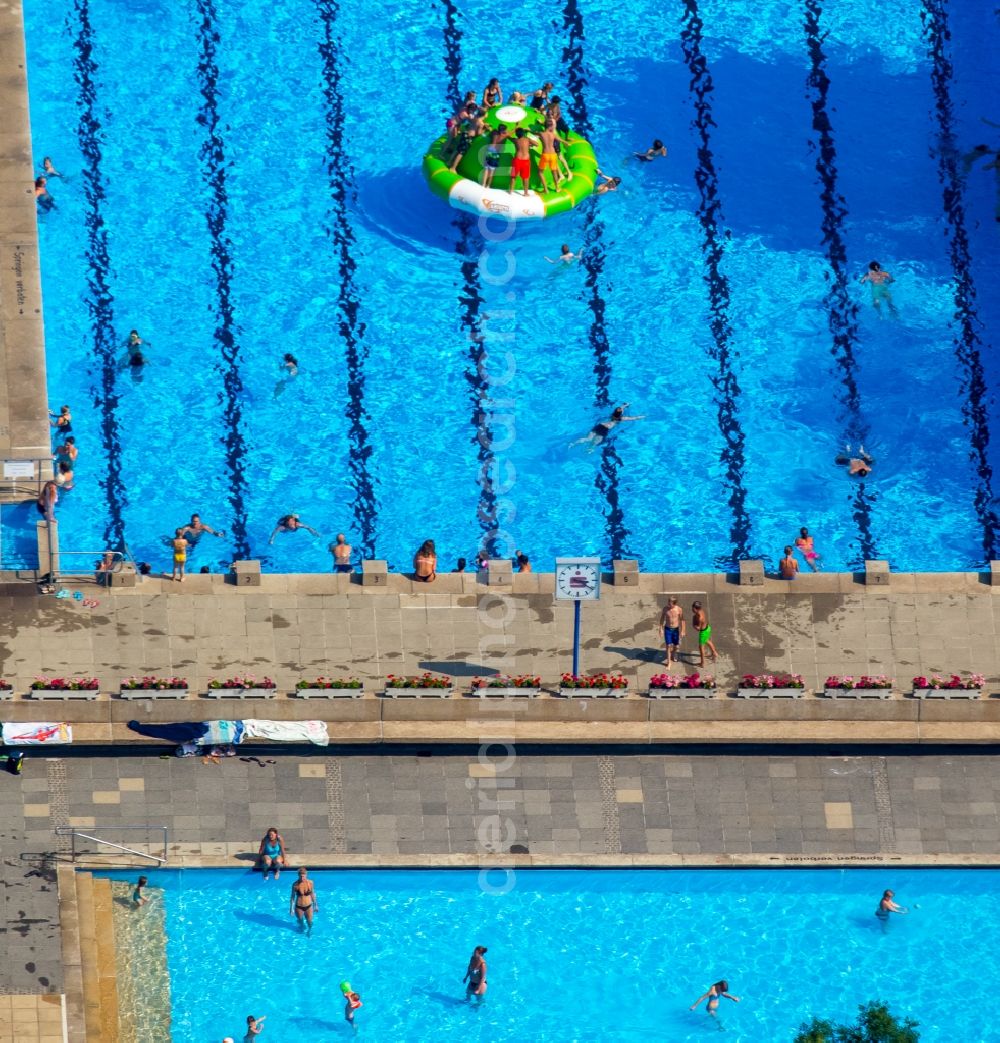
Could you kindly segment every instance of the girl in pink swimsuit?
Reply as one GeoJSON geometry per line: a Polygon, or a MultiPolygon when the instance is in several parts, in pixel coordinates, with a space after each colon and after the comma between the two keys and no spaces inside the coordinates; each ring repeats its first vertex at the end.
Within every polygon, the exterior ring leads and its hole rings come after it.
{"type": "Polygon", "coordinates": [[[800,528],[800,535],[795,541],[796,546],[802,554],[806,562],[813,571],[818,571],[819,567],[818,563],[820,556],[815,552],[813,538],[808,532],[806,527],[800,528]]]}

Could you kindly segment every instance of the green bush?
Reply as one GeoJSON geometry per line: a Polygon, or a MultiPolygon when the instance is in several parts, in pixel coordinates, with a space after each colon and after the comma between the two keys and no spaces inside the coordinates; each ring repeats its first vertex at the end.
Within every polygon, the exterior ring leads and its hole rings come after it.
{"type": "Polygon", "coordinates": [[[814,1017],[810,1023],[801,1025],[793,1043],[918,1043],[919,1035],[916,1030],[919,1024],[908,1018],[901,1022],[889,1012],[887,1004],[877,1001],[859,1007],[859,1018],[855,1025],[835,1025],[830,1021],[814,1017]]]}

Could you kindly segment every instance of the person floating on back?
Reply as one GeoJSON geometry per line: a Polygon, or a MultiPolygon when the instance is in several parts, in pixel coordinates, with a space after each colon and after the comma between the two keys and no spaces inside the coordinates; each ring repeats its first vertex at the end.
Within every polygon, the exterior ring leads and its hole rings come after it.
{"type": "Polygon", "coordinates": [[[881,318],[881,302],[885,302],[890,313],[894,317],[898,317],[898,313],[893,302],[891,294],[888,287],[894,280],[891,274],[887,271],[883,270],[878,261],[870,261],[868,270],[862,277],[860,281],[869,283],[871,287],[873,306],[881,318]]]}

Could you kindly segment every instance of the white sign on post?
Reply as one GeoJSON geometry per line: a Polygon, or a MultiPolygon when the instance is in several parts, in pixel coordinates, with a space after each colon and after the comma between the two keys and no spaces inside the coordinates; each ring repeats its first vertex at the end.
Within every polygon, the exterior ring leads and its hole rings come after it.
{"type": "Polygon", "coordinates": [[[3,475],[4,479],[15,479],[24,478],[33,479],[35,476],[35,465],[34,461],[28,460],[4,460],[3,465],[3,475]]]}

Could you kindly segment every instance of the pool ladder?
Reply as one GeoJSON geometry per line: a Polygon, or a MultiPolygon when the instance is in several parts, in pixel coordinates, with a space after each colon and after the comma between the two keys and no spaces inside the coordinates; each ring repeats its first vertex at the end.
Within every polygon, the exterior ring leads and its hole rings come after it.
{"type": "Polygon", "coordinates": [[[71,826],[56,826],[54,832],[57,837],[71,837],[71,859],[75,864],[77,857],[76,838],[88,840],[123,852],[150,859],[159,865],[167,863],[168,826],[146,824],[148,825],[124,825],[100,827],[90,827],[92,833],[104,830],[145,830],[147,834],[151,831],[162,833],[162,856],[112,842],[101,837],[84,832],[71,826]]]}

